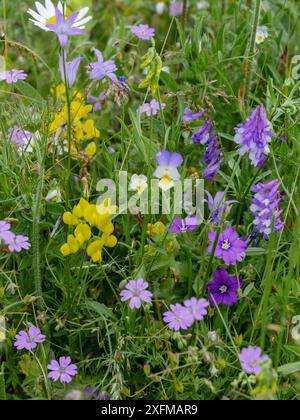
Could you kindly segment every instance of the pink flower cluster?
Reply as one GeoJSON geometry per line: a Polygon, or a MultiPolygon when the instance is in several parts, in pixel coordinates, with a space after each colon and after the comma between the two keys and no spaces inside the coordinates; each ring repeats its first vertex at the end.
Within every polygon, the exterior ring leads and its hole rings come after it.
{"type": "Polygon", "coordinates": [[[3,243],[7,246],[10,252],[21,252],[23,248],[24,249],[26,250],[30,249],[31,245],[28,241],[29,241],[29,238],[25,236],[19,235],[14,234],[11,230],[11,224],[5,221],[0,221],[0,244],[3,243]]]}

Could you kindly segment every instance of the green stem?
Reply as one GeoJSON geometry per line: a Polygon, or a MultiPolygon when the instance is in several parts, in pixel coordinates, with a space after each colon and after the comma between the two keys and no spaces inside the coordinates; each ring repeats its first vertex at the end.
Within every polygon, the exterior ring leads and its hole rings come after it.
{"type": "Polygon", "coordinates": [[[48,381],[46,373],[38,357],[31,351],[30,352],[38,364],[43,376],[45,387],[46,394],[46,398],[49,400],[51,400],[48,384],[48,381]]]}
{"type": "Polygon", "coordinates": [[[5,385],[4,368],[4,363],[2,363],[0,371],[0,401],[2,401],[6,400],[6,389],[5,385]]]}
{"type": "Polygon", "coordinates": [[[261,4],[261,0],[256,0],[255,2],[255,6],[254,15],[251,34],[250,40],[250,44],[247,56],[247,62],[248,64],[246,76],[245,91],[245,98],[244,96],[245,104],[247,101],[249,96],[251,85],[252,74],[253,66],[253,57],[255,48],[255,44],[257,31],[259,21],[261,4]]]}

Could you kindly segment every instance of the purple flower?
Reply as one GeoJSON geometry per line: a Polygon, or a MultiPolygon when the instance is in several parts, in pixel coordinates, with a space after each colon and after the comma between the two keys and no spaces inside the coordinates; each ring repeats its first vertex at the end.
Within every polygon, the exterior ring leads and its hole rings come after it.
{"type": "Polygon", "coordinates": [[[14,84],[18,81],[27,79],[28,75],[22,70],[20,70],[12,69],[12,70],[0,72],[0,81],[6,81],[7,84],[14,84]]]}
{"type": "Polygon", "coordinates": [[[94,104],[93,110],[96,112],[97,111],[102,109],[101,101],[104,101],[106,98],[106,96],[104,92],[103,92],[98,96],[91,96],[93,95],[88,96],[87,101],[90,104],[94,104]]]}
{"type": "Polygon", "coordinates": [[[65,19],[63,14],[57,7],[55,11],[56,17],[56,24],[49,24],[45,26],[52,31],[57,35],[62,49],[64,49],[68,41],[68,37],[74,35],[82,35],[84,31],[79,28],[74,26],[74,24],[79,15],[80,12],[76,12],[72,14],[65,19]]]}
{"type": "Polygon", "coordinates": [[[209,118],[208,117],[205,121],[205,123],[193,134],[192,139],[195,144],[199,144],[206,145],[208,142],[210,138],[210,133],[212,129],[212,120],[209,118]]]}
{"type": "Polygon", "coordinates": [[[176,218],[173,221],[173,223],[171,227],[166,230],[169,232],[179,234],[184,233],[195,230],[199,227],[197,215],[192,217],[187,217],[186,219],[176,218]]]}
{"type": "Polygon", "coordinates": [[[175,16],[184,14],[183,13],[183,2],[172,1],[170,5],[169,11],[169,15],[172,17],[175,16]]]}
{"type": "Polygon", "coordinates": [[[41,333],[40,329],[34,326],[30,326],[29,330],[28,332],[24,331],[20,331],[16,336],[16,340],[14,344],[14,345],[17,349],[18,350],[26,349],[27,350],[32,350],[36,348],[38,344],[43,343],[46,339],[45,335],[41,334],[41,333]]]}
{"type": "Polygon", "coordinates": [[[122,289],[121,294],[120,292],[122,302],[130,300],[129,305],[130,309],[135,309],[133,308],[140,309],[142,302],[147,302],[145,303],[151,302],[152,294],[150,291],[146,290],[149,286],[147,282],[143,281],[145,280],[141,278],[136,281],[134,280],[130,280],[123,291],[122,289]]]}
{"type": "MultiPolygon", "coordinates": [[[[246,251],[248,246],[247,243],[240,239],[236,231],[233,227],[228,227],[220,234],[215,252],[215,257],[223,260],[226,265],[235,265],[238,261],[242,261],[246,256],[246,251]]],[[[207,234],[211,243],[208,249],[208,253],[211,255],[217,234],[216,232],[211,231],[207,234]]]]}
{"type": "Polygon", "coordinates": [[[110,78],[113,82],[114,84],[118,84],[118,79],[115,73],[117,70],[116,64],[115,64],[114,60],[112,60],[104,61],[102,53],[97,49],[93,47],[92,52],[93,50],[95,54],[97,57],[98,61],[93,63],[90,63],[88,67],[88,71],[89,77],[91,80],[95,80],[99,81],[105,78],[106,77],[110,78]]]}
{"type": "MultiPolygon", "coordinates": [[[[158,102],[154,99],[149,103],[146,103],[139,108],[139,112],[141,113],[145,113],[148,117],[155,116],[157,115],[159,110],[160,110],[160,106],[158,102]]],[[[162,102],[161,106],[162,110],[166,108],[166,104],[162,102]]]]}
{"type": "Polygon", "coordinates": [[[230,274],[224,269],[220,268],[214,272],[214,279],[207,286],[207,290],[209,290],[210,294],[209,298],[210,302],[213,306],[218,306],[222,304],[227,305],[234,305],[238,300],[238,291],[242,286],[242,282],[236,277],[228,275],[230,274]]]}
{"type": "Polygon", "coordinates": [[[187,108],[184,111],[183,121],[187,123],[188,122],[189,122],[200,119],[203,115],[207,113],[208,111],[207,109],[200,111],[197,113],[193,113],[191,109],[187,108]]]}
{"type": "Polygon", "coordinates": [[[262,362],[270,358],[266,355],[263,355],[261,347],[257,347],[251,346],[247,348],[243,348],[239,356],[240,361],[243,369],[246,373],[255,375],[259,375],[262,371],[262,365],[261,367],[262,362]]]}
{"type": "Polygon", "coordinates": [[[25,146],[30,142],[33,137],[33,134],[17,126],[14,126],[8,130],[9,138],[12,142],[19,146],[25,146]]]}
{"type": "MultiPolygon", "coordinates": [[[[81,62],[81,57],[77,57],[77,58],[70,62],[66,61],[66,73],[67,77],[68,85],[71,88],[74,84],[76,80],[77,73],[81,62]]],[[[59,64],[60,72],[63,83],[65,83],[64,67],[63,62],[63,57],[61,54],[59,57],[59,64]]]]}
{"type": "Polygon", "coordinates": [[[110,400],[110,398],[108,394],[104,393],[100,394],[99,390],[96,388],[94,388],[90,385],[88,385],[85,390],[84,392],[85,394],[85,399],[90,400],[99,400],[97,401],[104,400],[110,400]]]}
{"type": "Polygon", "coordinates": [[[177,304],[172,305],[171,303],[170,307],[171,311],[165,312],[163,315],[163,321],[168,324],[168,327],[173,330],[177,331],[181,329],[186,330],[194,323],[194,315],[192,315],[190,310],[182,305],[177,303],[177,304]]]}
{"type": "Polygon", "coordinates": [[[150,28],[148,24],[144,25],[145,24],[140,24],[142,25],[134,26],[131,28],[131,32],[139,38],[139,39],[144,40],[149,40],[155,36],[155,29],[151,28],[150,28]]]}
{"type": "Polygon", "coordinates": [[[210,219],[212,222],[214,226],[216,226],[220,224],[222,216],[225,217],[230,213],[230,205],[238,202],[233,200],[229,201],[226,201],[226,196],[225,198],[224,192],[221,191],[217,192],[214,198],[212,196],[207,190],[206,193],[208,200],[203,200],[208,203],[208,206],[211,213],[210,215],[210,219]]]}
{"type": "Polygon", "coordinates": [[[246,123],[238,125],[235,129],[235,133],[234,142],[241,146],[238,150],[238,155],[244,156],[248,151],[250,160],[254,166],[258,166],[262,162],[262,158],[265,158],[271,152],[268,145],[271,141],[271,139],[274,134],[271,130],[271,126],[267,118],[264,106],[262,105],[257,107],[248,119],[246,123]]]}
{"type": "Polygon", "coordinates": [[[48,378],[49,378],[55,381],[59,381],[58,380],[62,383],[69,383],[72,381],[72,377],[78,374],[78,369],[76,365],[72,364],[71,363],[71,358],[69,357],[61,357],[60,356],[59,361],[53,360],[51,362],[47,367],[51,372],[48,374],[48,378]]]}
{"type": "Polygon", "coordinates": [[[285,226],[281,218],[282,211],[279,207],[279,204],[282,200],[279,188],[281,184],[279,180],[276,179],[267,183],[259,183],[251,188],[254,193],[255,193],[250,210],[255,218],[254,223],[256,227],[256,231],[264,235],[267,240],[271,234],[273,223],[275,232],[281,232],[285,226]]]}
{"type": "Polygon", "coordinates": [[[207,309],[205,309],[209,306],[209,302],[205,299],[201,298],[202,299],[198,299],[195,297],[190,298],[192,299],[187,300],[184,302],[184,306],[188,309],[190,313],[193,317],[195,322],[196,321],[200,321],[204,319],[204,318],[207,314],[207,309]]]}
{"type": "Polygon", "coordinates": [[[0,221],[0,244],[2,240],[6,244],[10,243],[14,238],[14,234],[10,231],[11,227],[11,225],[5,221],[0,221]]]}
{"type": "Polygon", "coordinates": [[[222,164],[224,159],[222,158],[221,158],[215,162],[211,163],[208,165],[203,173],[203,175],[206,179],[210,180],[214,179],[218,172],[222,164]]]}
{"type": "Polygon", "coordinates": [[[26,250],[30,249],[31,246],[29,242],[28,241],[28,237],[20,235],[13,235],[10,242],[7,244],[10,252],[21,252],[23,248],[24,249],[26,250]]]}
{"type": "Polygon", "coordinates": [[[164,151],[158,153],[156,157],[159,166],[154,173],[154,176],[161,179],[160,184],[159,182],[160,187],[164,190],[168,190],[174,186],[174,182],[172,181],[177,181],[181,179],[178,169],[178,167],[182,165],[183,161],[183,157],[178,153],[171,153],[166,150],[162,150],[164,151]]]}

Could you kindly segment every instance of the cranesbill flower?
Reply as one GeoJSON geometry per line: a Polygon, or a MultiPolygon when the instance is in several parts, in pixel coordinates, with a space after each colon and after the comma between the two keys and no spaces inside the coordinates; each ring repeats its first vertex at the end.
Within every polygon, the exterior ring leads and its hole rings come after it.
{"type": "Polygon", "coordinates": [[[234,276],[230,276],[228,272],[224,269],[220,268],[214,272],[214,279],[207,285],[207,289],[210,293],[209,299],[211,304],[214,306],[218,306],[222,304],[227,305],[234,305],[238,300],[238,290],[242,288],[242,282],[238,278],[234,276]]]}
{"type": "Polygon", "coordinates": [[[18,82],[20,80],[26,80],[28,76],[23,70],[19,70],[13,69],[12,70],[4,71],[0,73],[0,81],[6,81],[7,84],[14,84],[18,82]]]}
{"type": "Polygon", "coordinates": [[[122,290],[120,294],[122,302],[129,300],[129,307],[132,309],[136,308],[138,310],[141,306],[142,302],[147,302],[145,303],[151,302],[152,294],[150,291],[146,290],[149,286],[147,282],[143,281],[145,280],[141,278],[137,280],[130,280],[126,286],[124,290],[122,290]]]}
{"type": "Polygon", "coordinates": [[[169,12],[169,13],[171,17],[181,15],[183,14],[183,2],[172,1],[170,5],[169,12]]]}
{"type": "Polygon", "coordinates": [[[35,349],[38,345],[39,344],[44,342],[46,338],[45,335],[41,334],[41,333],[40,329],[34,326],[30,326],[29,330],[28,332],[24,331],[20,331],[16,336],[16,340],[14,344],[14,345],[17,349],[18,350],[26,349],[27,350],[31,350],[35,349]]]}
{"type": "MultiPolygon", "coordinates": [[[[233,227],[228,227],[221,233],[218,239],[216,248],[215,253],[215,257],[223,260],[226,265],[235,265],[238,261],[242,261],[246,256],[246,251],[248,246],[247,243],[240,239],[236,231],[233,227]]],[[[212,231],[207,234],[211,243],[208,249],[208,253],[211,255],[216,238],[217,233],[212,231]]]]}
{"type": "Polygon", "coordinates": [[[211,213],[210,215],[210,219],[212,222],[214,226],[215,226],[219,225],[221,220],[222,216],[225,218],[230,212],[230,205],[238,202],[234,200],[226,201],[226,196],[225,198],[224,192],[221,191],[217,192],[214,198],[212,196],[207,190],[206,193],[208,200],[204,200],[204,202],[207,202],[209,209],[211,213]]]}
{"type": "Polygon", "coordinates": [[[160,184],[159,182],[160,187],[164,190],[168,190],[174,186],[174,181],[180,180],[180,175],[178,171],[178,167],[182,165],[183,161],[183,157],[178,153],[171,153],[166,150],[164,150],[156,155],[157,161],[159,165],[155,172],[154,171],[154,176],[161,179],[160,184]]]}
{"type": "Polygon", "coordinates": [[[264,235],[268,240],[272,230],[272,226],[274,226],[274,232],[281,232],[285,224],[281,219],[282,210],[280,209],[279,204],[282,200],[279,188],[281,184],[280,181],[275,179],[267,183],[259,183],[251,188],[254,193],[255,193],[250,210],[255,218],[254,223],[256,231],[264,235]]]}
{"type": "Polygon", "coordinates": [[[197,299],[196,297],[192,297],[192,298],[187,300],[184,302],[184,306],[189,310],[194,319],[194,321],[200,321],[204,319],[204,318],[207,314],[207,307],[209,306],[209,302],[205,299],[201,298],[202,299],[197,299]]]}
{"type": "Polygon", "coordinates": [[[265,109],[263,105],[259,105],[254,111],[244,124],[238,125],[235,129],[235,133],[234,142],[241,146],[238,150],[239,155],[243,156],[248,152],[250,160],[254,166],[258,166],[261,162],[270,152],[269,144],[274,134],[271,130],[271,125],[267,118],[265,109]]]}
{"type": "Polygon", "coordinates": [[[6,244],[10,243],[14,238],[14,234],[10,231],[11,227],[11,225],[5,221],[0,221],[0,244],[2,240],[6,244]]]}
{"type": "Polygon", "coordinates": [[[93,95],[88,96],[87,101],[89,104],[93,104],[94,105],[93,110],[94,112],[98,111],[102,109],[102,104],[100,103],[106,99],[106,96],[104,92],[102,92],[97,96],[91,96],[93,95]]]}
{"type": "Polygon", "coordinates": [[[239,356],[240,361],[243,369],[246,373],[255,375],[255,376],[259,375],[262,371],[262,362],[270,358],[268,356],[263,354],[262,349],[258,347],[251,346],[247,348],[243,348],[239,356]]]}
{"type": "Polygon", "coordinates": [[[104,61],[103,55],[102,54],[98,49],[94,48],[92,50],[95,54],[97,57],[98,61],[93,63],[90,63],[88,67],[87,66],[88,70],[89,77],[91,80],[95,80],[100,81],[106,77],[110,78],[116,85],[118,83],[118,79],[115,73],[117,70],[116,64],[115,64],[114,60],[112,60],[104,61]]]}
{"type": "Polygon", "coordinates": [[[150,28],[148,24],[140,24],[142,25],[134,26],[131,28],[131,32],[139,38],[139,39],[144,40],[149,40],[155,36],[155,29],[151,28],[150,28]]]}
{"type": "MultiPolygon", "coordinates": [[[[149,103],[146,103],[139,108],[139,112],[141,113],[145,113],[148,117],[155,116],[157,115],[159,110],[160,110],[160,106],[158,102],[154,99],[149,103]]],[[[161,108],[164,109],[166,108],[166,104],[165,103],[161,103],[161,108]]]]}
{"type": "Polygon", "coordinates": [[[78,374],[78,369],[76,365],[75,364],[71,364],[71,358],[69,357],[61,357],[60,356],[59,361],[53,360],[51,362],[47,367],[51,372],[48,374],[48,378],[49,378],[55,381],[59,381],[62,383],[69,383],[72,381],[72,377],[78,374]]]}
{"type": "MultiPolygon", "coordinates": [[[[82,58],[80,56],[78,57],[72,61],[68,62],[68,61],[65,62],[66,68],[66,73],[67,77],[68,85],[70,88],[75,84],[77,74],[82,58]]],[[[63,57],[61,54],[59,57],[59,64],[60,72],[63,83],[65,83],[65,74],[63,61],[63,57]]]]}
{"type": "Polygon", "coordinates": [[[46,24],[47,28],[54,32],[57,36],[59,40],[62,49],[64,49],[68,41],[68,36],[78,35],[82,35],[84,30],[75,26],[75,22],[78,17],[80,12],[76,12],[72,14],[65,19],[63,14],[57,7],[55,11],[56,19],[55,24],[46,24]]]}
{"type": "Polygon", "coordinates": [[[167,229],[167,231],[172,233],[173,232],[177,234],[186,233],[186,232],[196,230],[199,226],[197,215],[192,217],[187,217],[186,219],[176,218],[173,221],[173,223],[171,227],[167,229]]]}
{"type": "Polygon", "coordinates": [[[172,303],[170,306],[170,311],[165,312],[163,315],[163,321],[168,324],[168,327],[173,330],[177,331],[181,329],[186,330],[194,323],[194,316],[192,315],[190,310],[182,305],[177,303],[173,305],[172,303]]]}
{"type": "Polygon", "coordinates": [[[200,111],[197,113],[193,113],[192,109],[186,108],[184,111],[183,121],[187,123],[188,122],[194,121],[199,119],[204,115],[207,113],[207,109],[200,111]]]}
{"type": "Polygon", "coordinates": [[[27,250],[31,248],[31,244],[27,241],[29,240],[28,237],[20,235],[13,235],[10,242],[8,244],[8,248],[10,252],[21,252],[23,248],[24,249],[27,250]]]}
{"type": "MultiPolygon", "coordinates": [[[[45,31],[51,31],[47,26],[49,24],[56,24],[56,8],[51,0],[45,0],[45,5],[43,6],[40,2],[35,2],[37,12],[31,9],[28,9],[27,12],[32,18],[28,19],[36,26],[40,28],[45,31]]],[[[89,7],[84,7],[79,11],[78,15],[75,20],[73,26],[81,29],[85,29],[85,24],[91,20],[92,16],[85,17],[89,10],[89,7]]],[[[57,5],[57,9],[65,16],[69,15],[68,14],[68,9],[65,1],[64,6],[60,0],[57,5]]]]}

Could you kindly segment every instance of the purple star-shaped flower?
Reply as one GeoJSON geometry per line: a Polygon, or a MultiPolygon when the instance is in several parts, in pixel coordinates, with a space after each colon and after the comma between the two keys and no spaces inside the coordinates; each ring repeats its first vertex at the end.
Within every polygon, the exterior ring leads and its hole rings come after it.
{"type": "Polygon", "coordinates": [[[196,297],[192,297],[192,298],[187,300],[184,302],[184,306],[188,309],[190,313],[193,317],[195,322],[196,321],[200,321],[204,319],[204,318],[207,314],[207,307],[209,306],[209,302],[205,299],[201,298],[202,299],[197,299],[196,297]]]}
{"type": "Polygon", "coordinates": [[[23,70],[19,70],[14,69],[6,71],[0,73],[0,81],[6,81],[7,84],[14,84],[18,82],[20,80],[26,80],[28,76],[27,75],[23,70]]]}
{"type": "Polygon", "coordinates": [[[73,26],[80,12],[76,12],[72,14],[65,19],[64,15],[61,12],[57,7],[56,9],[56,24],[50,24],[46,25],[48,29],[54,32],[57,36],[59,40],[62,49],[64,49],[68,41],[69,36],[77,35],[81,35],[85,32],[77,27],[73,26]]]}
{"type": "Polygon", "coordinates": [[[234,276],[230,276],[225,269],[220,268],[214,272],[214,279],[207,285],[207,289],[210,294],[209,298],[210,302],[213,306],[218,306],[222,304],[227,305],[234,305],[238,300],[238,291],[242,286],[242,281],[234,276]]]}
{"type": "Polygon", "coordinates": [[[173,232],[177,234],[186,233],[186,232],[196,230],[199,226],[197,215],[192,217],[188,217],[184,219],[179,218],[175,218],[171,227],[167,229],[167,231],[173,233],[173,232]]]}
{"type": "Polygon", "coordinates": [[[243,369],[246,373],[255,375],[255,376],[259,375],[262,371],[262,362],[270,358],[268,356],[263,354],[262,349],[258,347],[251,346],[247,348],[243,348],[239,356],[240,361],[243,369]]]}
{"type": "MultiPolygon", "coordinates": [[[[226,265],[234,265],[238,262],[242,261],[246,257],[247,243],[240,239],[236,231],[233,227],[228,227],[221,233],[218,239],[216,248],[215,253],[215,257],[223,260],[226,265]]],[[[211,254],[213,249],[217,233],[212,231],[207,234],[211,243],[208,249],[208,253],[211,254]]]]}
{"type": "Polygon", "coordinates": [[[13,235],[13,236],[8,244],[8,248],[10,252],[21,252],[23,248],[24,249],[26,250],[30,249],[31,245],[28,241],[28,237],[20,235],[13,235]]]}
{"type": "Polygon", "coordinates": [[[129,307],[132,309],[136,308],[137,309],[141,308],[142,302],[151,302],[152,294],[150,291],[146,290],[149,286],[147,282],[143,281],[145,280],[141,278],[137,280],[130,280],[123,291],[122,289],[121,294],[120,292],[122,302],[129,300],[129,307]]]}
{"type": "Polygon", "coordinates": [[[206,109],[203,110],[198,112],[199,113],[193,113],[192,109],[186,108],[184,111],[183,121],[187,123],[188,122],[194,121],[199,119],[205,114],[209,111],[206,109]]]}
{"type": "Polygon", "coordinates": [[[131,32],[139,38],[139,39],[144,40],[149,40],[155,36],[155,32],[156,32],[154,28],[150,28],[148,24],[140,24],[142,25],[134,26],[131,28],[131,32]]]}
{"type": "Polygon", "coordinates": [[[51,371],[48,375],[48,379],[49,378],[55,381],[59,381],[62,383],[69,383],[72,381],[72,377],[76,375],[77,375],[78,371],[77,365],[71,364],[71,358],[69,357],[61,357],[60,356],[59,361],[53,360],[51,362],[47,367],[51,371]]]}
{"type": "Polygon", "coordinates": [[[40,329],[34,326],[30,326],[29,330],[28,332],[21,330],[16,336],[16,340],[14,344],[14,345],[17,349],[18,350],[26,349],[27,350],[32,350],[36,348],[38,344],[43,343],[46,339],[45,335],[41,334],[41,333],[40,329]]]}
{"type": "Polygon", "coordinates": [[[178,304],[171,304],[170,307],[170,311],[165,312],[163,315],[163,321],[168,324],[169,328],[175,331],[177,331],[181,329],[186,330],[194,323],[194,317],[191,312],[188,308],[182,305],[177,303],[178,304]]]}
{"type": "Polygon", "coordinates": [[[226,196],[225,198],[224,192],[221,191],[217,192],[214,198],[212,196],[207,190],[206,193],[208,200],[204,200],[204,202],[207,202],[209,209],[211,213],[210,216],[210,220],[212,221],[213,225],[217,226],[220,223],[222,216],[225,217],[230,213],[230,205],[238,202],[233,200],[227,201],[226,200],[226,196]]]}
{"type": "Polygon", "coordinates": [[[11,225],[5,221],[0,221],[0,244],[3,240],[5,244],[9,244],[14,238],[15,235],[10,231],[11,227],[11,225]]]}
{"type": "Polygon", "coordinates": [[[99,81],[105,78],[106,77],[110,78],[113,82],[114,84],[118,84],[118,79],[116,75],[117,68],[115,63],[114,60],[112,60],[104,61],[103,55],[102,54],[98,49],[94,48],[92,50],[95,54],[97,57],[98,61],[93,63],[90,63],[88,67],[87,66],[88,70],[89,77],[91,80],[95,80],[99,81]]]}

